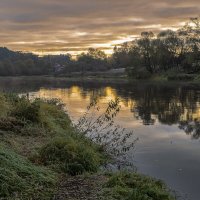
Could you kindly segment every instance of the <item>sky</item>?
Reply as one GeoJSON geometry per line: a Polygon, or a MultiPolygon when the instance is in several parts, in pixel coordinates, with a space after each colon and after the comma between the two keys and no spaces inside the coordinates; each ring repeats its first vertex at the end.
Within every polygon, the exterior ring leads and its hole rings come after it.
{"type": "Polygon", "coordinates": [[[70,53],[75,55],[85,51],[90,47],[98,48],[103,50],[109,54],[115,45],[128,41],[130,41],[139,36],[142,31],[152,31],[156,32],[170,28],[175,29],[181,26],[190,18],[200,16],[200,0],[123,0],[0,0],[0,44],[13,50],[31,52],[41,55],[48,54],[61,54],[70,53]]]}

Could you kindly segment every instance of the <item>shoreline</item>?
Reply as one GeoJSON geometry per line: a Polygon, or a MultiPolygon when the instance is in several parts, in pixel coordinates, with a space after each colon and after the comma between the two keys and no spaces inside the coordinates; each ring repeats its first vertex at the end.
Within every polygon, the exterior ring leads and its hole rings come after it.
{"type": "Polygon", "coordinates": [[[192,80],[167,80],[167,78],[151,77],[153,78],[145,79],[133,79],[126,77],[107,77],[101,76],[103,77],[97,76],[73,76],[63,76],[45,75],[37,75],[33,76],[0,76],[0,79],[29,79],[27,78],[34,79],[42,78],[49,79],[65,80],[74,81],[72,80],[77,81],[105,81],[105,80],[109,82],[110,81],[121,81],[129,83],[136,82],[155,82],[172,83],[177,83],[175,82],[182,83],[200,83],[200,81],[196,79],[192,80]]]}
{"type": "Polygon", "coordinates": [[[174,200],[175,198],[169,191],[163,182],[137,173],[119,172],[115,173],[105,172],[101,172],[99,168],[104,163],[109,161],[105,150],[103,150],[101,145],[96,144],[76,130],[75,130],[69,117],[62,109],[62,105],[55,101],[46,102],[39,100],[31,102],[24,98],[20,98],[14,95],[0,94],[2,109],[0,120],[1,139],[0,146],[0,159],[4,162],[0,162],[0,168],[2,171],[0,183],[6,186],[0,188],[0,198],[8,198],[14,200],[16,196],[22,199],[26,198],[41,199],[74,199],[76,194],[76,199],[84,195],[82,199],[105,199],[108,197],[111,199],[122,199],[130,197],[134,194],[138,197],[148,196],[155,200],[159,199],[174,200]],[[23,183],[18,186],[19,182],[23,183]]]}

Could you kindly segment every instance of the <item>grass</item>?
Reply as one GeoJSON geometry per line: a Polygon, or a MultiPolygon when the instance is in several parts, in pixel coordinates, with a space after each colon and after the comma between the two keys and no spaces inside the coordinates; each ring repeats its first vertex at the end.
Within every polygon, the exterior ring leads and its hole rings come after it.
{"type": "Polygon", "coordinates": [[[110,174],[107,182],[104,187],[104,193],[105,199],[129,200],[175,200],[175,196],[171,195],[164,183],[158,180],[152,179],[152,178],[136,173],[120,172],[118,173],[110,174]]]}
{"type": "Polygon", "coordinates": [[[53,168],[58,168],[67,173],[71,175],[76,175],[81,174],[84,172],[97,172],[97,171],[99,167],[103,162],[104,161],[104,157],[97,146],[91,143],[90,145],[89,143],[79,139],[74,139],[73,137],[69,137],[67,138],[59,138],[55,139],[47,144],[40,150],[39,155],[39,159],[43,164],[48,165],[57,166],[53,168]]]}
{"type": "Polygon", "coordinates": [[[33,196],[37,199],[42,199],[50,197],[54,191],[57,180],[56,173],[44,167],[38,166],[35,165],[25,158],[17,154],[11,150],[1,146],[0,147],[0,198],[13,199],[25,199],[29,197],[33,196]]]}
{"type": "MultiPolygon", "coordinates": [[[[0,199],[7,199],[11,200],[18,199],[51,199],[58,189],[60,178],[67,174],[73,176],[79,175],[87,173],[95,175],[103,163],[108,160],[101,146],[94,143],[88,138],[74,128],[68,114],[63,110],[63,106],[58,100],[45,101],[38,99],[31,101],[26,98],[11,94],[0,94],[0,199]]],[[[141,198],[143,200],[173,200],[170,195],[165,186],[159,182],[138,174],[117,174],[119,173],[104,177],[109,179],[103,190],[102,199],[107,199],[108,196],[111,199],[125,199],[129,200],[141,198]]]]}
{"type": "Polygon", "coordinates": [[[0,97],[0,140],[0,169],[1,173],[0,184],[0,198],[6,198],[10,199],[14,198],[25,199],[29,199],[33,196],[37,199],[50,199],[56,182],[59,176],[57,172],[61,173],[67,173],[71,175],[81,174],[85,172],[96,172],[104,160],[104,157],[100,147],[96,145],[75,130],[73,127],[69,117],[62,109],[62,104],[56,100],[48,101],[48,102],[38,99],[31,101],[24,97],[19,97],[15,95],[7,94],[1,94],[0,97]]]}

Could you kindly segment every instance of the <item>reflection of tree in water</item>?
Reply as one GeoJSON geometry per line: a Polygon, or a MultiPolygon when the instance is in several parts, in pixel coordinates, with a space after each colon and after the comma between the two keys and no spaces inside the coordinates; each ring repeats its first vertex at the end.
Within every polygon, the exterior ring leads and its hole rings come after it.
{"type": "Polygon", "coordinates": [[[80,89],[82,90],[81,94],[85,96],[89,95],[91,99],[94,96],[103,97],[103,98],[111,95],[114,98],[120,98],[123,103],[126,107],[130,107],[130,109],[136,119],[141,120],[144,125],[153,125],[158,121],[163,124],[169,125],[178,124],[180,129],[184,130],[188,135],[192,135],[192,138],[197,139],[200,137],[200,115],[199,108],[200,96],[199,87],[191,86],[162,85],[148,84],[144,85],[138,84],[133,84],[112,85],[112,87],[108,87],[96,86],[91,90],[91,83],[89,86],[89,89],[85,89],[86,85],[80,89]],[[106,94],[109,92],[104,88],[109,88],[109,90],[112,90],[112,94],[106,94]]]}
{"type": "Polygon", "coordinates": [[[182,99],[182,103],[178,96],[176,91],[171,89],[172,88],[152,87],[153,86],[142,89],[144,90],[141,89],[136,92],[137,96],[131,98],[135,99],[136,103],[135,105],[134,103],[134,108],[131,108],[131,110],[137,118],[142,119],[144,125],[150,125],[155,123],[156,119],[160,122],[164,124],[172,125],[173,124],[177,124],[180,120],[180,118],[184,112],[185,103],[182,99]]]}
{"type": "Polygon", "coordinates": [[[196,139],[200,138],[200,120],[199,107],[198,102],[200,102],[200,94],[198,88],[188,87],[170,87],[166,86],[162,87],[158,86],[149,86],[145,87],[138,87],[134,88],[134,93],[131,93],[130,98],[135,102],[131,108],[131,112],[133,112],[136,119],[141,119],[144,125],[153,125],[157,119],[160,123],[168,125],[178,124],[180,129],[184,130],[187,134],[192,136],[192,138],[196,139]]]}
{"type": "Polygon", "coordinates": [[[187,135],[191,135],[192,139],[199,139],[200,137],[200,122],[196,120],[192,121],[181,121],[179,125],[179,128],[185,131],[187,135]]]}
{"type": "Polygon", "coordinates": [[[70,97],[73,93],[79,93],[80,100],[91,99],[96,96],[102,99],[114,99],[119,97],[124,106],[130,109],[136,119],[141,120],[144,125],[153,125],[158,121],[163,124],[169,125],[178,124],[180,128],[190,135],[195,139],[199,138],[200,126],[200,91],[199,86],[191,85],[178,85],[173,83],[170,85],[162,85],[156,84],[136,82],[132,84],[122,83],[107,83],[105,82],[101,83],[89,81],[87,82],[68,81],[49,79],[39,80],[31,79],[22,79],[18,80],[14,79],[8,80],[0,80],[1,86],[0,90],[7,90],[9,88],[20,88],[24,91],[38,91],[41,86],[44,88],[56,88],[61,89],[63,93],[63,97],[67,95],[70,97]]]}
{"type": "MultiPolygon", "coordinates": [[[[198,111],[199,107],[198,102],[200,102],[200,96],[199,87],[195,88],[194,86],[170,86],[148,85],[135,84],[133,85],[114,85],[110,88],[114,91],[112,95],[120,98],[124,105],[127,107],[129,106],[132,113],[133,113],[135,118],[142,121],[144,125],[151,125],[155,124],[156,120],[163,124],[169,125],[178,124],[180,129],[184,130],[188,135],[192,135],[192,138],[197,139],[200,137],[200,115],[198,111]]],[[[82,87],[83,91],[88,91],[89,96],[99,96],[99,98],[109,96],[105,91],[105,87],[99,87],[92,90],[86,90],[82,87]]],[[[81,93],[85,95],[84,92],[81,93]]]]}

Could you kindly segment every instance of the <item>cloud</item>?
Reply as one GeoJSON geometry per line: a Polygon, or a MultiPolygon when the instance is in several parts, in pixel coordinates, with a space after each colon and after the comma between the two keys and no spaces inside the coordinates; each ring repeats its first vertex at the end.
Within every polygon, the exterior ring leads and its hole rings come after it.
{"type": "Polygon", "coordinates": [[[149,30],[158,31],[161,29],[171,27],[177,27],[182,22],[187,20],[188,18],[200,15],[200,7],[199,0],[142,0],[138,1],[132,0],[72,0],[11,0],[0,0],[0,41],[2,46],[7,46],[14,50],[30,51],[40,53],[55,53],[71,51],[75,52],[84,50],[91,46],[98,46],[104,49],[108,49],[109,43],[111,49],[114,41],[123,41],[131,36],[139,35],[143,31],[149,30]]]}

